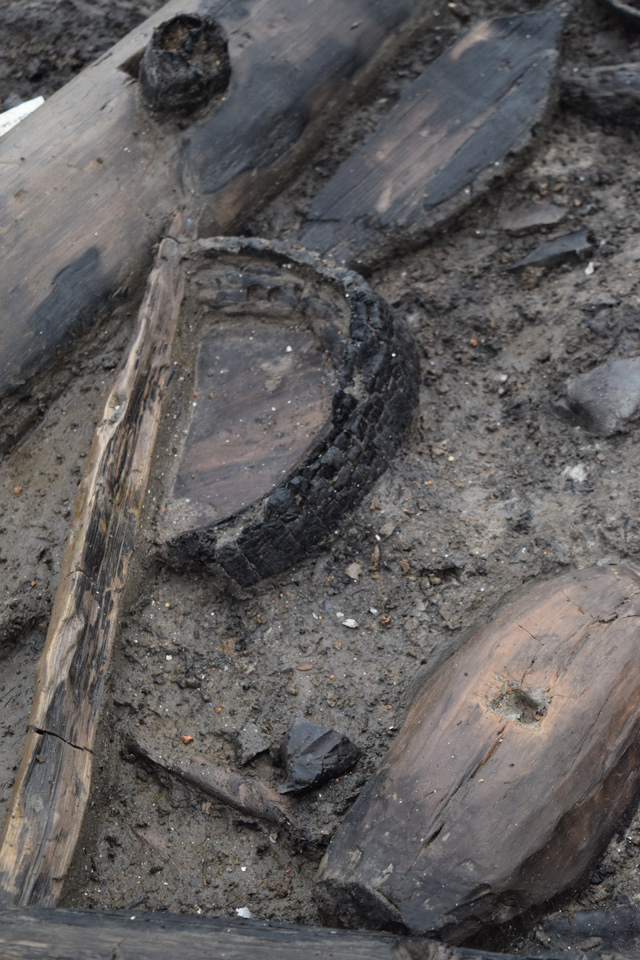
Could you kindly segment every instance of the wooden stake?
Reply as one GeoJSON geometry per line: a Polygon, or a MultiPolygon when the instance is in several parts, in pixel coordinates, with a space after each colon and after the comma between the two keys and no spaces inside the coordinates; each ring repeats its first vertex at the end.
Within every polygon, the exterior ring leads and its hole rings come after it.
{"type": "Polygon", "coordinates": [[[137,733],[130,732],[125,739],[125,747],[139,757],[201,791],[215,800],[258,820],[280,826],[287,825],[302,836],[303,830],[295,824],[291,809],[291,800],[280,795],[267,784],[255,777],[233,775],[219,766],[206,763],[199,758],[191,756],[183,760],[174,755],[161,755],[137,733]]]}
{"type": "Polygon", "coordinates": [[[88,467],[77,494],[75,511],[44,650],[37,668],[34,697],[25,747],[0,843],[0,904],[53,906],[57,901],[78,838],[89,793],[93,745],[124,585],[143,501],[184,282],[180,246],[176,240],[167,237],[160,246],[139,314],[137,328],[127,359],[111,391],[91,449],[88,467]]]}

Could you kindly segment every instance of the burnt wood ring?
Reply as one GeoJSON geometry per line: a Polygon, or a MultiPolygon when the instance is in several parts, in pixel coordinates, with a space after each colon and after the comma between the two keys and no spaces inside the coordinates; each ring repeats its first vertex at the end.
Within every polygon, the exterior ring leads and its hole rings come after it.
{"type": "MultiPolygon", "coordinates": [[[[284,476],[239,509],[231,505],[224,514],[198,513],[197,505],[185,498],[192,474],[188,468],[186,486],[180,487],[179,464],[194,432],[195,418],[181,430],[183,449],[177,453],[166,483],[173,491],[175,509],[157,517],[159,555],[175,569],[198,568],[225,574],[243,587],[285,570],[335,533],[336,523],[357,503],[388,466],[412,422],[418,401],[419,365],[414,340],[403,322],[358,274],[323,261],[314,254],[279,242],[250,238],[219,238],[193,242],[185,253],[187,278],[177,342],[200,338],[202,356],[202,324],[212,324],[223,350],[225,329],[233,339],[237,326],[255,321],[286,325],[285,339],[280,341],[280,357],[288,336],[311,336],[324,365],[330,362],[325,404],[318,427],[295,452],[284,476]]],[[[204,460],[215,458],[220,438],[209,447],[204,460]]],[[[243,461],[248,443],[238,439],[239,459],[243,461]]],[[[259,477],[265,464],[257,463],[251,478],[259,477]]],[[[203,450],[201,418],[196,439],[203,450]]],[[[199,391],[197,403],[206,411],[206,400],[199,391]]],[[[260,336],[246,336],[246,349],[260,336]]],[[[228,413],[226,401],[219,412],[223,418],[228,413]]]]}
{"type": "Polygon", "coordinates": [[[140,62],[139,77],[142,96],[148,107],[157,114],[186,116],[228,87],[231,71],[227,42],[221,27],[213,18],[189,14],[180,14],[159,25],[154,31],[140,62]]]}

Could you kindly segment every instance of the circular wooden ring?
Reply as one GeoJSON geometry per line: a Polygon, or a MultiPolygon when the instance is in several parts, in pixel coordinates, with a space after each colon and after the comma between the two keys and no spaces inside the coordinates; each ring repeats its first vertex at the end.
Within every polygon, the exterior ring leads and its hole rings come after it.
{"type": "MultiPolygon", "coordinates": [[[[181,322],[192,334],[213,318],[217,329],[228,329],[232,338],[239,323],[284,323],[288,332],[280,343],[281,357],[288,337],[304,329],[331,364],[331,380],[320,427],[307,439],[283,477],[254,499],[214,516],[212,505],[195,504],[180,481],[177,465],[169,481],[180,494],[158,522],[162,555],[173,568],[197,567],[225,574],[244,587],[287,568],[332,535],[340,518],[358,503],[373,483],[387,468],[412,422],[418,399],[419,365],[414,342],[405,325],[357,273],[328,264],[305,250],[295,250],[282,243],[251,238],[221,238],[194,242],[186,253],[187,277],[181,322]]],[[[174,456],[177,464],[192,439],[199,442],[204,427],[192,418],[182,452],[174,456]]],[[[213,369],[209,373],[212,385],[228,371],[213,369]]],[[[229,415],[230,402],[224,400],[218,415],[229,415]]],[[[247,352],[259,335],[245,337],[247,352]]],[[[198,405],[207,400],[197,388],[198,405]]],[[[217,445],[230,442],[217,433],[217,445]]],[[[239,439],[240,459],[247,444],[239,439]]],[[[187,465],[187,478],[196,476],[187,465]]],[[[212,356],[221,360],[214,345],[212,356]]]]}

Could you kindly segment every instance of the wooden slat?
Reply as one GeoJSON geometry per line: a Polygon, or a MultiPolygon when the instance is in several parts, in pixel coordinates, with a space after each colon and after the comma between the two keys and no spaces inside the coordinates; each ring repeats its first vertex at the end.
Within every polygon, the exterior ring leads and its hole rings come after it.
{"type": "Polygon", "coordinates": [[[369,266],[402,246],[413,245],[453,216],[512,167],[519,153],[532,141],[535,128],[547,112],[554,87],[559,38],[571,4],[560,1],[536,13],[479,22],[403,92],[397,105],[360,149],[354,152],[313,200],[302,237],[303,245],[356,267],[369,266]]]}
{"type": "Polygon", "coordinates": [[[572,572],[535,587],[504,610],[437,671],[417,699],[379,770],[369,781],[333,839],[321,869],[320,883],[332,916],[352,926],[399,924],[415,934],[436,933],[451,942],[460,942],[573,888],[600,854],[640,788],[640,577],[634,570],[621,566],[572,572]]]}
{"type": "MultiPolygon", "coordinates": [[[[200,232],[230,232],[280,188],[324,129],[327,119],[342,110],[415,25],[435,16],[429,0],[326,0],[320,5],[293,0],[172,0],[0,140],[0,207],[3,211],[0,241],[0,397],[28,390],[29,380],[94,319],[116,291],[133,290],[150,263],[150,252],[177,207],[201,222],[200,232]],[[139,96],[138,85],[127,71],[144,48],[154,25],[184,10],[216,16],[228,35],[232,74],[228,92],[183,129],[150,117],[139,96]]],[[[19,413],[9,397],[0,413],[0,426],[12,416],[15,435],[19,413]]]]}
{"type": "Polygon", "coordinates": [[[180,242],[165,238],[159,249],[156,267],[151,274],[129,355],[111,390],[89,456],[88,467],[77,494],[76,505],[45,645],[38,665],[27,738],[0,843],[0,904],[55,906],[78,838],[89,793],[93,744],[120,604],[145,493],[175,328],[184,285],[180,242]]]}

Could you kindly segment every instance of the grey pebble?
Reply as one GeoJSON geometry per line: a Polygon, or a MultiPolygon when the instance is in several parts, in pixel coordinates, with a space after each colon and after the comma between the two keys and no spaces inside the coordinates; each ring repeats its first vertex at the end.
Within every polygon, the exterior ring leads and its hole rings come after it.
{"type": "Polygon", "coordinates": [[[640,357],[628,359],[619,359],[601,365],[575,378],[568,383],[566,404],[561,404],[558,412],[568,412],[589,432],[603,436],[610,436],[625,429],[626,423],[635,416],[640,407],[640,357]]]}

